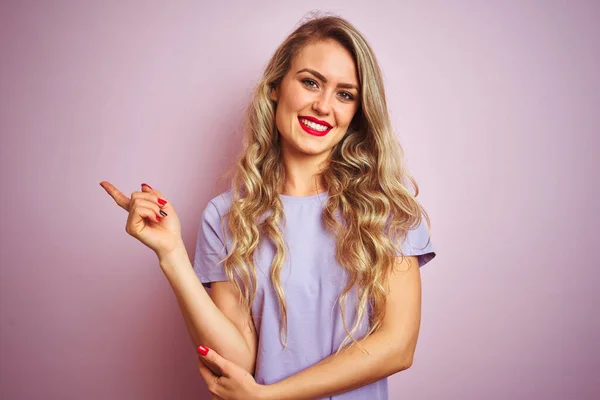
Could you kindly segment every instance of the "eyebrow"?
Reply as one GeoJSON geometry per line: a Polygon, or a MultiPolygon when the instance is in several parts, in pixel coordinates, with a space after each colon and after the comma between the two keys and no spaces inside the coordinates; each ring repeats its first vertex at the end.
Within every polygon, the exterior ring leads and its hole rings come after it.
{"type": "MultiPolygon", "coordinates": [[[[325,83],[327,82],[327,80],[322,74],[315,70],[308,68],[304,68],[300,70],[296,73],[298,74],[302,72],[308,72],[312,74],[325,83]]],[[[354,89],[358,91],[359,91],[359,89],[357,85],[346,83],[341,83],[337,85],[337,87],[350,89],[354,89]]]]}

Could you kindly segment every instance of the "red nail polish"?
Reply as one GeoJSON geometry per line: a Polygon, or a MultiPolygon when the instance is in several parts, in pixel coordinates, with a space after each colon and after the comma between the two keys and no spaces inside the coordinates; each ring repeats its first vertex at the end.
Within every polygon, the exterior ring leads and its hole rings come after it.
{"type": "Polygon", "coordinates": [[[168,204],[167,203],[167,201],[162,199],[158,199],[159,204],[164,205],[168,204]]]}
{"type": "Polygon", "coordinates": [[[157,216],[156,215],[156,219],[159,223],[161,220],[161,218],[157,216]]]}
{"type": "Polygon", "coordinates": [[[153,188],[149,185],[145,183],[142,183],[142,186],[146,186],[151,189],[153,188]]]}
{"type": "Polygon", "coordinates": [[[199,352],[202,356],[206,356],[207,355],[209,350],[208,348],[203,346],[199,346],[198,349],[198,354],[199,352]]]}

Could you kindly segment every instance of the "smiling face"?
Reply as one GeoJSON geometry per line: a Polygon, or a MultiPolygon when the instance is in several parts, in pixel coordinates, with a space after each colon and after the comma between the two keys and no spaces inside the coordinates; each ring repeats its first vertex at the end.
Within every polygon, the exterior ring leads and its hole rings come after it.
{"type": "Polygon", "coordinates": [[[281,136],[283,158],[312,156],[324,161],[334,147],[344,136],[360,104],[356,66],[351,54],[335,40],[325,40],[306,45],[291,62],[291,66],[278,87],[271,92],[271,99],[277,102],[276,115],[276,124],[281,136]]]}

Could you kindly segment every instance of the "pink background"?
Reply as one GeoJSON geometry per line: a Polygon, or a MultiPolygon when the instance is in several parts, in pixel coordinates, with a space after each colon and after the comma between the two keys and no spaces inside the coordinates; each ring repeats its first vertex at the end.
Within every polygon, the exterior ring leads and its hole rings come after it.
{"type": "Polygon", "coordinates": [[[102,179],[112,182],[126,194],[139,190],[143,181],[162,191],[181,217],[186,246],[192,258],[201,211],[208,200],[224,187],[214,185],[240,148],[240,116],[254,84],[272,52],[307,11],[317,8],[338,13],[356,25],[372,44],[383,69],[392,118],[405,149],[409,167],[422,187],[421,199],[431,215],[438,257],[423,269],[423,319],[414,367],[390,378],[390,399],[600,399],[600,358],[598,212],[600,105],[600,4],[595,1],[413,1],[344,1],[285,2],[113,1],[94,2],[60,1],[3,1],[0,10],[0,164],[1,170],[0,399],[191,399],[208,398],[196,370],[196,357],[171,289],[151,251],[124,232],[126,216],[98,184],[102,179]]]}

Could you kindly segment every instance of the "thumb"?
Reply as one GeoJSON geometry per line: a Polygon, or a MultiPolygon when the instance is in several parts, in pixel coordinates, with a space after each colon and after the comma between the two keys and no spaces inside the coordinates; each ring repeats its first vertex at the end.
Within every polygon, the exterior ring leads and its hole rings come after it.
{"type": "Polygon", "coordinates": [[[208,368],[212,370],[216,375],[221,376],[228,376],[227,365],[228,361],[222,357],[215,351],[205,346],[199,346],[198,351],[200,358],[208,368]]]}

